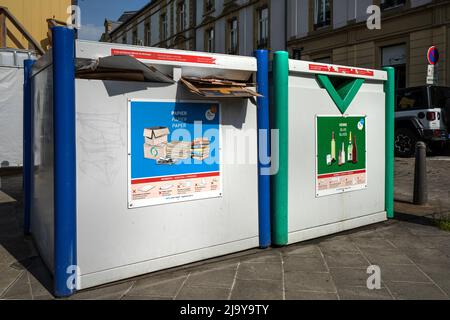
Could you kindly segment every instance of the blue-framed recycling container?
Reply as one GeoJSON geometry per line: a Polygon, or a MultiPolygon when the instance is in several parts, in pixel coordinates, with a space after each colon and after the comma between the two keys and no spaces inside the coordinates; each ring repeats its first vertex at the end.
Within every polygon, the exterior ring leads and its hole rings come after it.
{"type": "Polygon", "coordinates": [[[25,70],[25,164],[25,232],[31,233],[41,256],[53,275],[55,295],[60,297],[69,296],[79,290],[155,271],[257,247],[264,248],[270,246],[270,170],[268,80],[268,52],[263,50],[256,52],[254,58],[74,40],[74,30],[63,27],[53,27],[53,49],[34,63],[29,62],[25,70]],[[222,89],[207,81],[212,78],[221,80],[222,89]]]}

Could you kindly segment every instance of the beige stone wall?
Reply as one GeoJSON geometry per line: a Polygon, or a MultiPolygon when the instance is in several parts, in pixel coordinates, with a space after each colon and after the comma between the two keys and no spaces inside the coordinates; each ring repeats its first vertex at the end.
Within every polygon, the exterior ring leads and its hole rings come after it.
{"type": "Polygon", "coordinates": [[[332,63],[336,64],[372,68],[380,68],[382,63],[381,48],[394,45],[404,44],[407,50],[406,69],[406,86],[424,85],[426,81],[427,65],[426,53],[429,47],[433,45],[437,46],[440,52],[439,73],[439,85],[450,86],[450,60],[446,57],[450,50],[450,1],[438,2],[432,6],[423,6],[412,10],[407,5],[404,10],[399,10],[382,14],[382,30],[367,30],[365,23],[353,24],[337,29],[322,30],[316,31],[311,29],[306,37],[288,41],[289,49],[303,47],[302,60],[314,60],[328,54],[332,59],[332,63]]]}
{"type": "Polygon", "coordinates": [[[374,42],[370,41],[356,45],[352,45],[335,49],[333,51],[333,64],[348,65],[368,68],[372,68],[376,65],[375,58],[375,50],[376,50],[374,42]]]}

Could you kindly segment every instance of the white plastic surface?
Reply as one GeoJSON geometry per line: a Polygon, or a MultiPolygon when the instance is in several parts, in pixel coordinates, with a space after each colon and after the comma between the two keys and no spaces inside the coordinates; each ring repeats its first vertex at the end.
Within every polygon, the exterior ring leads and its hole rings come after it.
{"type": "Polygon", "coordinates": [[[53,248],[54,238],[54,213],[53,208],[54,198],[53,193],[54,187],[53,174],[54,170],[53,151],[53,82],[52,67],[47,67],[36,75],[33,82],[34,120],[34,178],[31,215],[31,232],[41,256],[50,270],[53,270],[54,260],[54,252],[53,248]]]}
{"type": "Polygon", "coordinates": [[[9,49],[4,49],[0,48],[0,67],[10,67],[23,68],[24,62],[24,60],[29,59],[35,59],[36,57],[33,52],[25,50],[9,49]]]}
{"type": "Polygon", "coordinates": [[[316,115],[342,115],[325,89],[321,89],[313,74],[291,72],[289,79],[289,131],[288,206],[288,221],[289,243],[300,241],[322,236],[367,224],[386,220],[384,197],[385,179],[385,95],[383,89],[383,81],[366,81],[345,113],[351,115],[367,115],[367,149],[366,162],[368,187],[366,189],[317,198],[315,194],[316,168],[316,134],[315,121],[316,115]]]}
{"type": "Polygon", "coordinates": [[[23,139],[23,68],[11,67],[4,67],[0,66],[0,141],[0,167],[13,167],[22,166],[23,160],[23,153],[22,151],[23,139]]]}
{"type": "MultiPolygon", "coordinates": [[[[149,272],[251,248],[258,246],[258,192],[256,134],[247,139],[251,151],[250,164],[223,164],[223,197],[132,209],[127,209],[127,111],[128,99],[167,99],[176,97],[181,100],[199,100],[198,96],[191,95],[180,85],[88,80],[76,80],[77,134],[77,212],[78,262],[81,269],[81,280],[80,289],[149,272]]],[[[256,130],[256,106],[247,99],[227,99],[222,105],[222,132],[224,157],[234,153],[235,145],[225,143],[231,135],[245,134],[244,130],[256,130]]]]}
{"type": "Polygon", "coordinates": [[[221,77],[235,80],[248,81],[257,69],[257,60],[253,57],[249,57],[188,51],[158,48],[134,46],[112,43],[101,43],[78,40],[76,43],[76,57],[84,59],[95,59],[110,56],[115,51],[121,54],[135,55],[137,59],[146,64],[152,65],[158,68],[162,72],[170,76],[172,75],[174,67],[182,67],[183,76],[196,76],[200,77],[209,76],[221,77]],[[163,55],[167,55],[165,59],[163,55]]]}

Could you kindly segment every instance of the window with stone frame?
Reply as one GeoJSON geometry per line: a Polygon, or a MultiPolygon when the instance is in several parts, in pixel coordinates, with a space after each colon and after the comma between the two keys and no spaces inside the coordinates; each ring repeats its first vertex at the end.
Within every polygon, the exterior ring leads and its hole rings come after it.
{"type": "Polygon", "coordinates": [[[228,39],[227,44],[227,53],[230,54],[237,54],[238,52],[238,44],[239,26],[237,17],[232,17],[234,18],[229,19],[227,23],[227,35],[228,39]]]}
{"type": "Polygon", "coordinates": [[[151,31],[150,22],[150,18],[148,18],[145,23],[144,26],[144,30],[145,38],[144,42],[146,46],[150,46],[151,44],[151,31]]]}
{"type": "Polygon", "coordinates": [[[139,44],[138,33],[138,32],[136,25],[133,29],[132,34],[132,43],[133,45],[137,45],[139,44]]]}
{"type": "Polygon", "coordinates": [[[208,52],[214,52],[215,48],[215,32],[214,28],[210,28],[205,31],[205,51],[208,52]]]}
{"type": "Polygon", "coordinates": [[[160,16],[160,40],[163,41],[167,39],[168,37],[168,18],[166,13],[162,13],[160,16]]]}
{"type": "Polygon", "coordinates": [[[257,9],[257,48],[260,49],[267,49],[269,45],[269,32],[270,34],[269,25],[269,8],[266,6],[260,7],[262,8],[257,9]]]}
{"type": "Polygon", "coordinates": [[[381,0],[380,6],[382,10],[387,10],[402,6],[406,4],[406,0],[381,0]]]}
{"type": "Polygon", "coordinates": [[[179,1],[177,4],[177,32],[181,32],[185,30],[186,28],[186,20],[187,16],[186,11],[186,2],[184,1],[179,1]]]}
{"type": "Polygon", "coordinates": [[[215,1],[213,0],[204,0],[204,12],[205,14],[210,12],[214,11],[215,7],[215,1]]]}
{"type": "Polygon", "coordinates": [[[315,29],[320,28],[331,25],[331,0],[314,0],[314,25],[315,29]]]}

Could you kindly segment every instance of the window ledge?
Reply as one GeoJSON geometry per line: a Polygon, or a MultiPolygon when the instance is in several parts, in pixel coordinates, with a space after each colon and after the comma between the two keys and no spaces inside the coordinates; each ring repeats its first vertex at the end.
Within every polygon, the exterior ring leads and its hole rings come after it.
{"type": "Polygon", "coordinates": [[[206,11],[203,13],[203,17],[209,16],[210,15],[214,13],[215,11],[215,9],[211,9],[213,10],[206,11]]]}
{"type": "Polygon", "coordinates": [[[401,7],[405,7],[405,4],[398,4],[398,5],[382,8],[380,9],[383,11],[389,11],[401,8],[401,7]]]}

